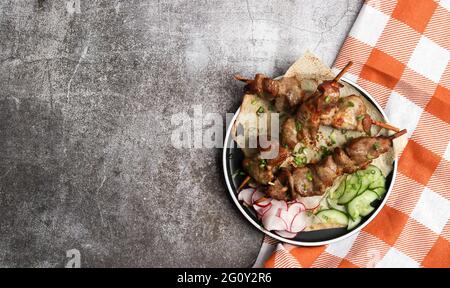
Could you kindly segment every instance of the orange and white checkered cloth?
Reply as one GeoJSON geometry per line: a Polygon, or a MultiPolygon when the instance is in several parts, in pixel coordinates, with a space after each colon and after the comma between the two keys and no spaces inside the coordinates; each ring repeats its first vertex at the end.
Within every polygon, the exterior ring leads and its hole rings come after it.
{"type": "Polygon", "coordinates": [[[435,1],[431,0],[370,0],[365,2],[360,13],[335,62],[335,68],[342,68],[350,59],[354,63],[346,77],[353,80],[372,94],[385,110],[391,123],[398,127],[407,128],[409,141],[399,160],[398,173],[392,193],[386,205],[375,219],[357,234],[342,241],[325,246],[309,248],[276,243],[273,239],[266,238],[254,267],[450,267],[450,68],[450,0],[435,1]]]}

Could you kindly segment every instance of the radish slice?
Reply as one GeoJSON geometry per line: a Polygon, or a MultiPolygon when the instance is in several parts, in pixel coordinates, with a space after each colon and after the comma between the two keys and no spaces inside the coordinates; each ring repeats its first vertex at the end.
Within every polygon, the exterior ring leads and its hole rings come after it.
{"type": "Polygon", "coordinates": [[[245,189],[241,190],[239,194],[238,193],[238,198],[241,202],[242,201],[249,206],[253,205],[252,204],[252,197],[255,190],[256,189],[250,188],[245,189]]]}
{"type": "Polygon", "coordinates": [[[265,196],[265,194],[258,190],[255,190],[253,194],[252,195],[251,201],[252,203],[253,204],[265,196]]]}
{"type": "Polygon", "coordinates": [[[271,205],[271,199],[267,198],[260,198],[259,200],[254,202],[254,205],[261,207],[266,207],[270,205],[271,205]]]}
{"type": "Polygon", "coordinates": [[[313,210],[319,206],[321,201],[323,197],[321,194],[320,196],[316,196],[304,197],[299,198],[298,201],[304,205],[307,211],[308,210],[313,210]]]}
{"type": "Polygon", "coordinates": [[[301,211],[305,211],[306,209],[306,208],[303,203],[295,203],[290,205],[289,206],[289,210],[288,208],[289,213],[292,213],[297,214],[301,212],[301,211]]]}
{"type": "Polygon", "coordinates": [[[279,230],[275,231],[275,233],[282,237],[290,239],[295,237],[297,234],[298,233],[294,233],[283,230],[279,230]]]}
{"type": "MultiPolygon", "coordinates": [[[[277,212],[273,213],[270,213],[266,212],[262,218],[262,223],[265,228],[266,229],[270,231],[273,230],[285,230],[288,228],[286,222],[280,217],[275,214],[279,214],[277,212]]],[[[271,210],[274,208],[270,209],[271,210]]]]}
{"type": "Polygon", "coordinates": [[[287,211],[288,209],[288,205],[286,201],[277,200],[273,198],[271,202],[273,207],[280,208],[287,211]]]}
{"type": "Polygon", "coordinates": [[[294,216],[291,223],[289,231],[292,232],[297,233],[304,230],[307,226],[309,222],[309,218],[306,212],[304,211],[303,211],[294,216]]]}
{"type": "Polygon", "coordinates": [[[270,210],[272,205],[271,205],[270,201],[269,204],[266,206],[260,206],[256,204],[253,205],[254,210],[255,210],[259,217],[260,219],[263,215],[264,216],[265,213],[270,210]]]}

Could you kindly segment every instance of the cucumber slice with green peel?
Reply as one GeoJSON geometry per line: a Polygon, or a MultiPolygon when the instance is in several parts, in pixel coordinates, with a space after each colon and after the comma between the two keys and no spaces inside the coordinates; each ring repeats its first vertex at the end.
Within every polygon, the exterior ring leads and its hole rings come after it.
{"type": "Polygon", "coordinates": [[[349,218],[348,218],[346,214],[340,211],[332,209],[328,209],[330,210],[325,210],[321,211],[318,213],[316,215],[321,222],[324,223],[337,224],[344,225],[348,225],[349,218]]]}
{"type": "Polygon", "coordinates": [[[386,180],[384,176],[379,176],[379,177],[375,179],[370,183],[369,188],[370,189],[372,189],[382,187],[383,187],[384,189],[386,180]]]}
{"type": "Polygon", "coordinates": [[[345,185],[346,185],[344,194],[338,199],[338,204],[345,204],[351,201],[357,194],[361,186],[361,178],[354,174],[346,176],[345,185]]]}
{"type": "Polygon", "coordinates": [[[383,175],[380,169],[377,167],[373,165],[370,165],[365,169],[361,171],[368,175],[374,179],[379,178],[377,177],[383,176],[383,175]]]}
{"type": "Polygon", "coordinates": [[[371,203],[379,198],[378,194],[370,190],[366,190],[365,192],[360,195],[356,197],[347,204],[347,209],[350,216],[354,220],[362,216],[366,216],[372,212],[375,208],[371,205],[371,203]]]}
{"type": "Polygon", "coordinates": [[[332,199],[328,198],[327,200],[328,204],[329,207],[336,210],[346,213],[347,213],[347,211],[345,207],[346,206],[340,205],[338,204],[336,199],[332,199]]]}
{"type": "Polygon", "coordinates": [[[357,195],[359,195],[363,193],[369,186],[371,182],[371,181],[370,177],[367,177],[367,173],[363,170],[357,172],[357,176],[360,177],[361,181],[361,186],[359,190],[358,191],[357,195]]]}
{"type": "Polygon", "coordinates": [[[347,230],[351,230],[355,228],[360,223],[362,219],[361,217],[357,217],[357,218],[353,220],[350,216],[347,228],[347,230]]]}
{"type": "Polygon", "coordinates": [[[329,198],[334,199],[338,199],[344,194],[346,186],[346,177],[344,176],[341,181],[341,182],[336,189],[332,190],[329,194],[329,198]]]}
{"type": "Polygon", "coordinates": [[[386,189],[383,187],[377,187],[379,188],[370,189],[373,191],[378,194],[379,198],[380,198],[386,193],[386,189]]]}

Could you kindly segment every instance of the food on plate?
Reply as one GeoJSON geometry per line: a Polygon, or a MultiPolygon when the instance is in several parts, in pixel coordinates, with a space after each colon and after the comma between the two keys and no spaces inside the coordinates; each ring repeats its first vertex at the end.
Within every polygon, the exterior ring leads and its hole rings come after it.
{"type": "Polygon", "coordinates": [[[373,204],[384,196],[386,191],[385,178],[392,170],[396,152],[401,148],[398,139],[405,137],[406,130],[401,130],[386,123],[378,109],[355,88],[340,79],[351,66],[351,62],[336,76],[311,53],[305,53],[288,71],[283,77],[272,79],[262,74],[258,74],[251,80],[238,75],[236,79],[246,83],[246,91],[240,111],[232,128],[232,136],[245,155],[241,169],[247,175],[238,189],[238,199],[253,210],[264,228],[286,238],[294,238],[300,231],[311,231],[339,227],[346,227],[350,230],[355,228],[375,209],[373,204]],[[261,123],[269,123],[274,112],[280,112],[280,134],[269,137],[272,128],[262,127],[261,123]],[[246,146],[251,137],[265,136],[266,144],[259,141],[254,149],[246,146]],[[278,151],[277,156],[267,158],[265,152],[270,149],[278,151]],[[264,111],[268,115],[263,118],[264,111]]]}

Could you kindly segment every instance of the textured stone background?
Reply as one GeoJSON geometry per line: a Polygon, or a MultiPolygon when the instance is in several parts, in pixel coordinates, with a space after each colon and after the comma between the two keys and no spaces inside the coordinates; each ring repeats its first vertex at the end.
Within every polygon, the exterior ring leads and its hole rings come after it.
{"type": "Polygon", "coordinates": [[[220,149],[177,150],[170,145],[171,115],[180,112],[192,113],[192,105],[203,104],[203,112],[235,112],[241,97],[242,86],[231,78],[236,71],[248,76],[260,71],[273,76],[280,75],[306,49],[312,50],[328,64],[332,63],[361,6],[361,1],[207,1],[163,1],[3,0],[0,6],[0,266],[63,267],[67,261],[66,251],[73,248],[81,251],[81,266],[181,266],[248,267],[257,255],[262,235],[242,217],[227,196],[221,170],[220,149]]]}

